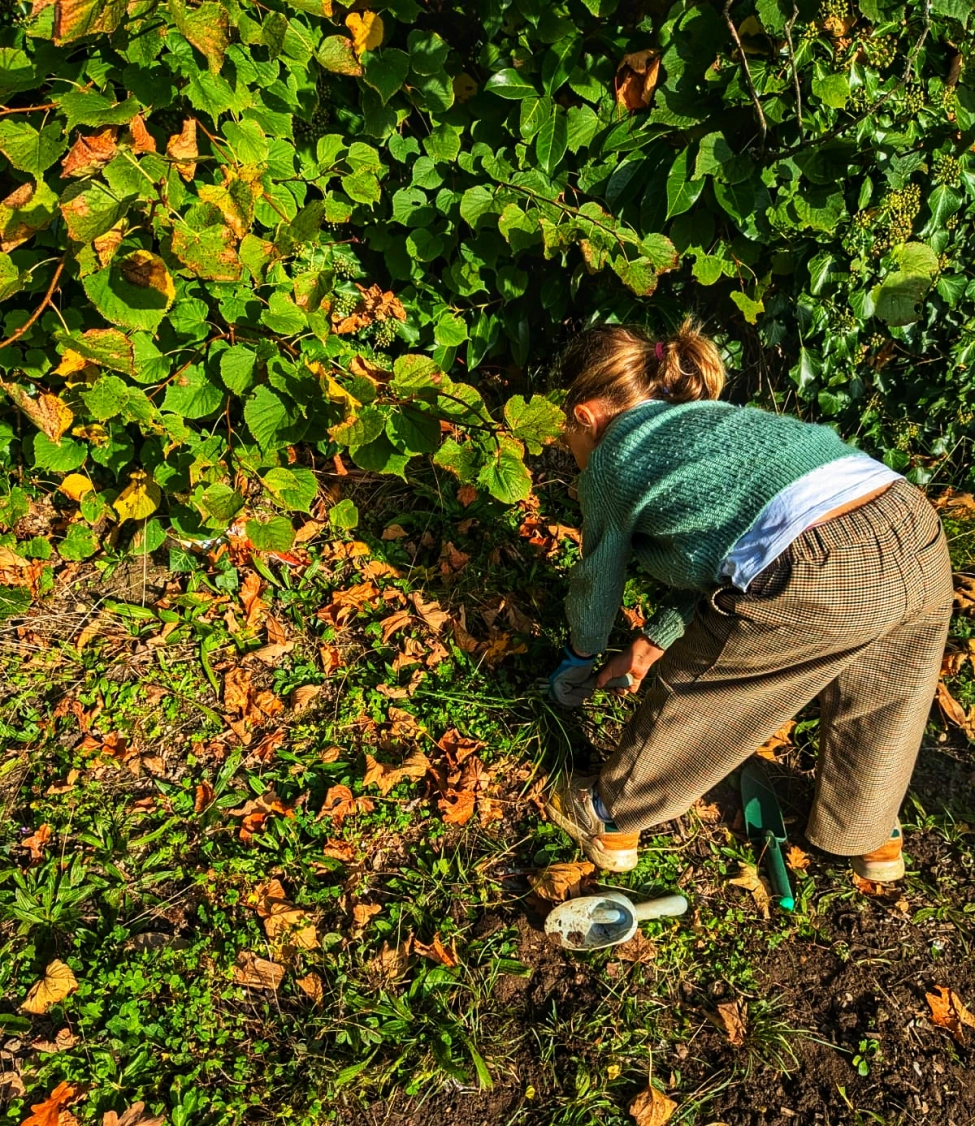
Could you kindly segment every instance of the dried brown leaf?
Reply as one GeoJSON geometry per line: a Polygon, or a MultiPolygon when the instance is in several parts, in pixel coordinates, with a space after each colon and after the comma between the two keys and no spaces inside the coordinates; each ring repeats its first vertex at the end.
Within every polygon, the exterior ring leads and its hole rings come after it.
{"type": "Polygon", "coordinates": [[[412,942],[412,938],[408,937],[404,942],[391,947],[388,942],[384,942],[380,952],[370,961],[369,966],[375,973],[388,980],[396,980],[404,974],[409,964],[412,942]]]}
{"type": "Polygon", "coordinates": [[[242,818],[239,834],[240,841],[248,842],[271,816],[278,815],[293,819],[294,815],[292,807],[285,804],[272,788],[257,798],[249,800],[242,806],[237,809],[229,811],[230,815],[242,818]]]}
{"type": "Polygon", "coordinates": [[[334,785],[327,792],[319,817],[329,816],[335,826],[340,828],[345,819],[356,812],[356,803],[351,791],[346,785],[334,785]]]}
{"type": "Polygon", "coordinates": [[[128,1108],[120,1117],[113,1111],[106,1112],[102,1121],[102,1126],[164,1126],[166,1120],[164,1115],[156,1116],[147,1114],[145,1110],[145,1104],[140,1101],[128,1108]]]}
{"type": "Polygon", "coordinates": [[[46,966],[44,977],[34,984],[20,1008],[26,1012],[37,1015],[45,1014],[53,1005],[59,1003],[78,988],[78,982],[69,966],[56,958],[46,966]]]}
{"type": "Polygon", "coordinates": [[[35,832],[21,841],[19,846],[30,851],[32,861],[38,861],[43,859],[45,849],[51,837],[51,829],[49,824],[42,824],[35,832]]]}
{"type": "Polygon", "coordinates": [[[96,173],[106,164],[113,159],[117,152],[117,126],[109,125],[88,136],[79,136],[62,162],[62,177],[87,176],[96,173]]]}
{"type": "Polygon", "coordinates": [[[248,988],[276,991],[280,985],[285,973],[285,967],[272,961],[264,959],[250,951],[242,951],[238,955],[234,968],[233,979],[236,983],[248,988]]]}
{"type": "Polygon", "coordinates": [[[616,96],[617,104],[632,112],[647,108],[651,101],[659,78],[660,54],[658,50],[653,48],[626,54],[619,65],[616,78],[616,96]]]}
{"type": "Polygon", "coordinates": [[[370,919],[381,912],[382,908],[381,904],[372,904],[358,903],[353,906],[352,914],[354,926],[358,929],[364,928],[368,923],[370,919]]]}
{"type": "Polygon", "coordinates": [[[535,892],[544,899],[552,902],[559,903],[582,894],[584,881],[595,871],[594,865],[587,861],[550,864],[528,878],[535,892]]]}
{"type": "Polygon", "coordinates": [[[417,750],[398,766],[377,761],[373,756],[366,754],[366,771],[363,781],[364,785],[377,785],[383,798],[401,781],[406,778],[417,779],[423,778],[430,766],[429,760],[423,752],[417,750]]]}
{"type": "Polygon", "coordinates": [[[444,946],[438,931],[434,936],[432,942],[428,945],[423,944],[414,938],[413,951],[419,955],[430,959],[449,968],[455,967],[460,963],[456,951],[454,941],[451,941],[451,946],[449,950],[444,946]]]}
{"type": "Polygon", "coordinates": [[[750,892],[763,917],[770,918],[770,912],[771,894],[766,882],[760,875],[756,866],[739,862],[739,876],[727,882],[732,885],[741,887],[750,892]]]}
{"type": "Polygon", "coordinates": [[[958,1044],[965,1044],[964,1025],[975,1029],[975,1018],[954,991],[942,985],[935,985],[936,993],[925,993],[931,1011],[933,1023],[945,1028],[949,1031],[958,1044]]]}
{"type": "Polygon", "coordinates": [[[295,983],[302,992],[315,1004],[319,1004],[323,1001],[324,993],[323,982],[321,976],[317,973],[312,971],[302,977],[296,978],[295,983]]]}
{"type": "Polygon", "coordinates": [[[435,633],[439,633],[450,619],[450,615],[442,610],[439,601],[435,600],[425,602],[419,592],[414,591],[410,595],[410,600],[425,623],[435,633]]]}
{"type": "Polygon", "coordinates": [[[747,1006],[740,1001],[737,1000],[718,1004],[715,1022],[727,1032],[728,1039],[732,1046],[739,1047],[744,1044],[746,1035],[747,1006]]]}
{"type": "Polygon", "coordinates": [[[296,712],[300,712],[310,707],[322,690],[322,685],[305,685],[294,688],[289,697],[289,703],[292,709],[296,712]]]}
{"type": "Polygon", "coordinates": [[[797,846],[791,844],[785,856],[786,862],[789,868],[797,872],[807,870],[810,864],[810,860],[807,854],[797,846]]]}
{"type": "Polygon", "coordinates": [[[629,1112],[636,1121],[636,1126],[662,1126],[669,1121],[677,1108],[677,1104],[650,1084],[647,1088],[635,1097],[629,1105],[629,1112]]]}
{"type": "Polygon", "coordinates": [[[199,150],[197,140],[197,124],[195,118],[188,118],[184,120],[181,132],[170,136],[166,149],[167,155],[176,162],[175,166],[180,176],[188,182],[194,178],[199,150]]]}

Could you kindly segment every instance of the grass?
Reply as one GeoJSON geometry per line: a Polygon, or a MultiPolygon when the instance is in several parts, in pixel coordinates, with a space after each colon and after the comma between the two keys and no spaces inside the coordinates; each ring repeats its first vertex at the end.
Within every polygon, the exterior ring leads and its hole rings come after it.
{"type": "MultiPolygon", "coordinates": [[[[435,477],[415,489],[360,486],[362,554],[322,532],[301,569],[267,559],[173,553],[140,566],[112,558],[53,577],[52,592],[0,633],[0,1024],[10,1121],[19,1123],[63,1081],[77,1088],[71,1112],[85,1124],[141,1101],[174,1124],[378,1122],[377,1106],[420,1124],[464,1111],[472,1121],[618,1125],[649,1075],[679,1103],[672,1122],[695,1124],[730,1115],[736,1087],[776,1099],[776,1084],[801,1084],[814,1050],[828,1055],[860,1120],[912,1121],[876,1087],[898,1062],[874,1028],[844,1029],[801,983],[801,958],[830,957],[837,973],[882,973],[895,954],[862,949],[865,926],[897,924],[916,971],[927,981],[970,956],[975,837],[971,795],[957,784],[971,758],[956,730],[928,732],[953,785],[912,791],[904,826],[926,859],[910,872],[901,903],[864,899],[836,858],[814,857],[808,871],[796,873],[797,911],[764,918],[747,891],[728,883],[753,857],[734,822],[733,802],[645,836],[639,868],[611,882],[643,898],[681,887],[692,903],[687,917],[643,925],[651,950],[570,956],[548,946],[538,929],[545,907],[531,895],[529,872],[579,855],[561,831],[539,819],[537,797],[543,776],[606,752],[634,703],[606,697],[578,716],[548,704],[542,679],[556,659],[565,571],[578,551],[571,538],[548,538],[539,552],[518,529],[526,515],[481,498],[465,509],[435,477]],[[36,1016],[20,1008],[30,988],[56,958],[72,968],[78,988],[36,1016]],[[270,932],[257,908],[270,880],[278,880],[301,926],[314,926],[314,942],[270,932]],[[383,791],[365,781],[367,755],[394,766],[421,750],[433,770],[383,791]],[[285,970],[276,990],[244,984],[236,968],[242,953],[276,962],[285,970]],[[463,763],[444,736],[453,730],[474,741],[482,773],[462,784],[463,763]],[[744,1037],[737,1046],[714,1020],[720,1004],[734,1001],[746,1012],[744,1037]],[[343,625],[330,610],[336,596],[369,583],[377,588],[343,625]],[[458,825],[446,815],[463,785],[475,787],[475,815],[458,825]],[[436,603],[465,628],[427,625],[413,598],[436,603]],[[248,802],[280,803],[242,834],[248,802]],[[384,640],[384,621],[407,607],[411,623],[384,640]],[[245,672],[245,703],[235,707],[228,684],[245,672]],[[329,812],[347,791],[345,815],[329,812]],[[397,523],[405,537],[382,538],[397,523]],[[47,839],[26,845],[46,825],[47,839]]],[[[817,719],[809,712],[782,762],[801,771],[814,760],[817,719]]],[[[578,518],[543,485],[542,529],[578,518]]],[[[925,1049],[952,1065],[958,1054],[948,1035],[929,1026],[925,1049]]],[[[971,663],[950,682],[964,707],[975,706],[971,663]]],[[[637,581],[626,589],[631,608],[647,598],[637,581]]],[[[967,642],[971,621],[959,617],[953,635],[967,642]]]]}

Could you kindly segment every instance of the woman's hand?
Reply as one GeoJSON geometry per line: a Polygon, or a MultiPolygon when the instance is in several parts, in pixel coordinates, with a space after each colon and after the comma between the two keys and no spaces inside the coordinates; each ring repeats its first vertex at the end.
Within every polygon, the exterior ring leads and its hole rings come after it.
{"type": "Polygon", "coordinates": [[[596,686],[601,689],[609,680],[629,674],[633,680],[629,688],[618,691],[638,692],[643,680],[652,665],[663,656],[664,651],[639,634],[626,649],[609,659],[598,671],[596,679],[596,686]]]}

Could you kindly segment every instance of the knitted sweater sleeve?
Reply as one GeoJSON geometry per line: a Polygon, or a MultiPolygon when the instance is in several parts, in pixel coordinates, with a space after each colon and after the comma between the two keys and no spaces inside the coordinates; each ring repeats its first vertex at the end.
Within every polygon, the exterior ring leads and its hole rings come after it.
{"type": "Polygon", "coordinates": [[[697,591],[677,591],[651,615],[642,628],[643,635],[660,649],[666,649],[683,634],[693,618],[700,596],[697,591]]]}
{"type": "Polygon", "coordinates": [[[613,519],[612,509],[605,501],[586,503],[586,488],[580,478],[580,499],[583,503],[583,558],[575,565],[570,574],[566,611],[573,648],[580,654],[598,654],[605,648],[621,603],[631,551],[630,537],[613,519]]]}

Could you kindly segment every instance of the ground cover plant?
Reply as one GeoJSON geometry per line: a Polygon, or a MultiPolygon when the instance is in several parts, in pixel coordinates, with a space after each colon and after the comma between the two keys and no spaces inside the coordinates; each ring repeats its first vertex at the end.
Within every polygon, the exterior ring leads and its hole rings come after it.
{"type": "MultiPolygon", "coordinates": [[[[965,0],[657,3],[598,0],[385,4],[4,0],[0,21],[0,640],[0,1098],[14,1123],[291,1122],[745,1123],[971,1121],[973,852],[972,425],[975,86],[965,0]],[[743,835],[732,781],[679,823],[647,838],[640,868],[619,882],[639,896],[680,887],[692,902],[684,921],[649,924],[627,948],[579,958],[546,946],[537,927],[552,901],[592,881],[563,834],[541,820],[538,797],[545,776],[606,754],[629,706],[607,696],[575,718],[552,709],[538,680],[558,650],[564,573],[579,551],[571,465],[551,444],[562,416],[545,372],[567,335],[590,320],[635,320],[663,333],[689,311],[702,315],[730,362],[733,397],[823,420],[932,491],[950,530],[960,609],[905,819],[914,860],[905,886],[887,897],[801,845],[818,721],[813,710],[766,748],[788,806],[799,907],[793,918],[771,912],[743,835]]],[[[650,609],[655,592],[635,580],[626,593],[630,624],[650,609]]]]}

